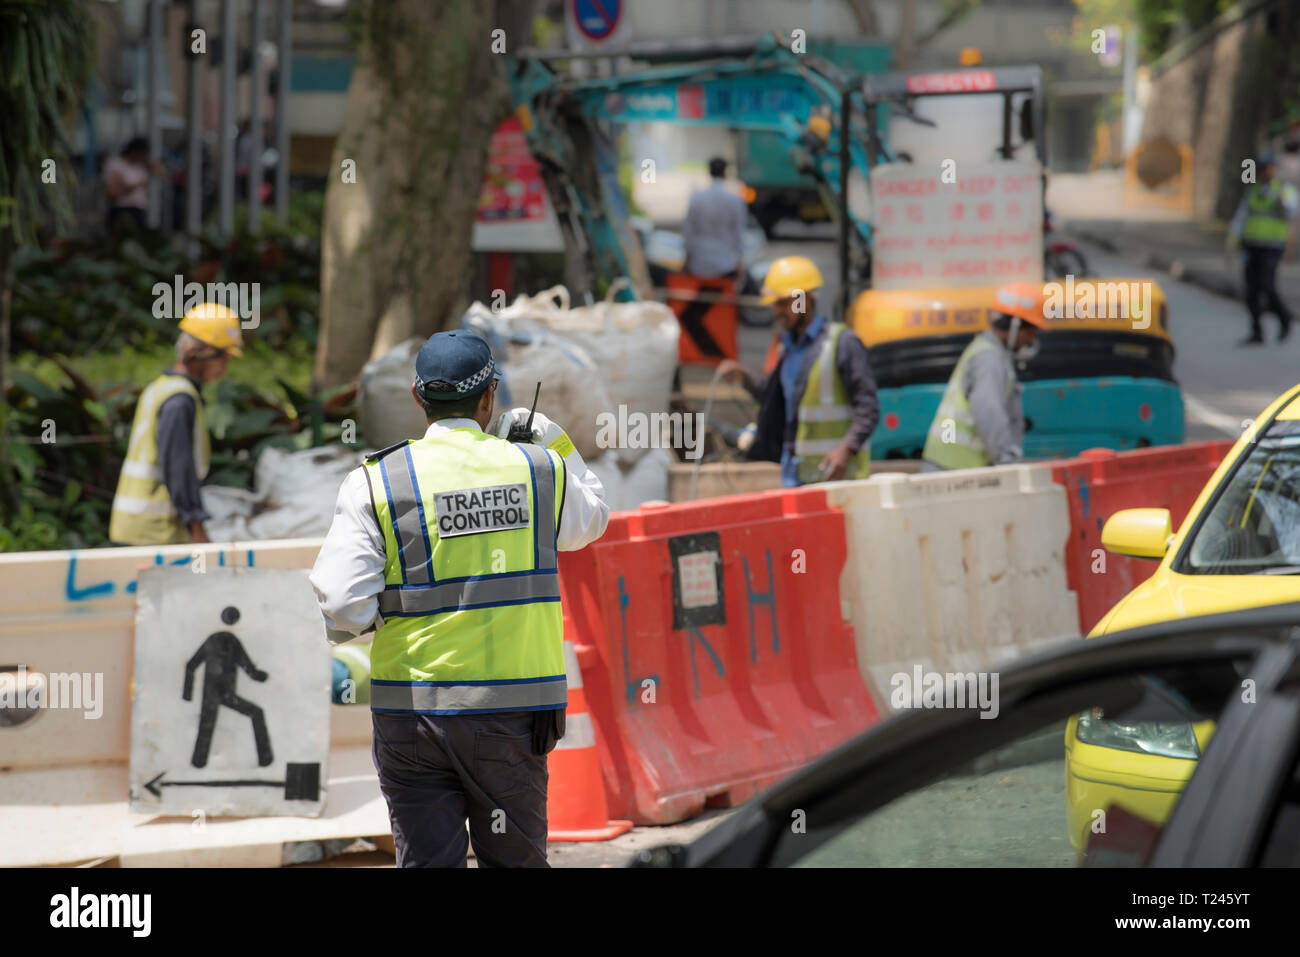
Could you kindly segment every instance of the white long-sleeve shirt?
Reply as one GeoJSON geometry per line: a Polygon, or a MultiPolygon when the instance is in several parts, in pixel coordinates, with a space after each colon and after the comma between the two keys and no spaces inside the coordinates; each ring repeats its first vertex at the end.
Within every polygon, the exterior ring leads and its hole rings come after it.
{"type": "MultiPolygon", "coordinates": [[[[384,571],[386,556],[384,537],[376,521],[364,467],[351,471],[340,487],[334,517],[310,576],[326,624],[329,640],[337,644],[369,629],[378,614],[378,596],[385,586],[384,571]]],[[[557,539],[558,550],[566,551],[578,550],[599,538],[606,530],[609,514],[601,482],[575,450],[564,458],[566,486],[557,539]]],[[[472,419],[452,418],[433,422],[426,431],[425,438],[458,428],[480,429],[472,419]]]]}

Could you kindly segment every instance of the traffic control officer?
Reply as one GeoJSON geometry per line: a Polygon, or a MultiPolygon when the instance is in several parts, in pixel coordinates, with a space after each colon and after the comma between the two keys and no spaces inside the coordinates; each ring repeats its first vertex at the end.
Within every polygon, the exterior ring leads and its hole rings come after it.
{"type": "Polygon", "coordinates": [[[412,392],[429,422],[425,435],[376,452],[343,481],[333,521],[310,576],[332,643],[375,631],[370,657],[373,757],[387,804],[399,867],[465,867],[467,850],[466,823],[479,866],[547,866],[547,753],[562,734],[567,698],[557,551],[579,549],[603,535],[609,512],[601,485],[561,428],[538,412],[527,441],[506,441],[512,426],[527,422],[526,408],[504,413],[489,435],[498,371],[486,341],[462,330],[432,335],[417,355],[412,392]]]}
{"type": "Polygon", "coordinates": [[[761,291],[763,304],[772,305],[777,321],[786,332],[781,336],[779,361],[771,375],[759,375],[730,359],[719,363],[718,373],[730,379],[741,379],[746,389],[760,402],[754,443],[747,452],[749,459],[781,462],[783,485],[796,486],[818,481],[867,477],[870,469],[869,439],[880,418],[876,385],[864,344],[844,323],[832,323],[816,309],[815,293],[824,283],[817,266],[804,256],[790,256],[773,261],[761,291]]]}
{"type": "Polygon", "coordinates": [[[971,468],[1021,461],[1025,427],[1021,398],[1022,388],[1016,377],[1015,361],[1031,358],[1038,350],[1037,332],[1046,327],[1042,288],[1031,283],[1010,283],[999,288],[995,293],[994,316],[991,325],[973,338],[961,355],[944,392],[924,445],[922,471],[971,468]]]}
{"type": "Polygon", "coordinates": [[[242,355],[242,335],[239,315],[221,303],[203,303],[189,310],[178,325],[181,331],[175,345],[177,362],[146,387],[140,396],[110,516],[109,540],[123,545],[155,545],[209,541],[203,523],[208,517],[200,499],[199,484],[207,475],[210,463],[210,440],[201,392],[201,385],[218,380],[225,373],[230,358],[242,355]]]}
{"type": "Polygon", "coordinates": [[[1256,165],[1259,181],[1247,188],[1230,224],[1228,239],[1230,247],[1240,245],[1244,254],[1244,281],[1247,305],[1251,320],[1251,334],[1238,345],[1264,344],[1261,319],[1266,310],[1274,312],[1280,323],[1278,342],[1284,341],[1290,333],[1291,313],[1279,295],[1276,286],[1276,275],[1279,263],[1291,241],[1291,224],[1300,206],[1300,195],[1295,186],[1276,177],[1276,157],[1269,151],[1258,156],[1256,165]]]}

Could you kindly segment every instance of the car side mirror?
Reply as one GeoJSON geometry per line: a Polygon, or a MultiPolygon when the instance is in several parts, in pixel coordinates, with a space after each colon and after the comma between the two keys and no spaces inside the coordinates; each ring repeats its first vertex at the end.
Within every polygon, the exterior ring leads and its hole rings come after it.
{"type": "Polygon", "coordinates": [[[1160,559],[1165,555],[1172,535],[1171,516],[1167,508],[1136,508],[1118,511],[1107,520],[1102,532],[1102,545],[1109,551],[1116,554],[1139,558],[1160,559]]]}

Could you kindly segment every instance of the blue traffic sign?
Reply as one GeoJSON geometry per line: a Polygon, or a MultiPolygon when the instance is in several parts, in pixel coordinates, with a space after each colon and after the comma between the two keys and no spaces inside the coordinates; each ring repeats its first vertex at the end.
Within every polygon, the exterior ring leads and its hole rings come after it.
{"type": "Polygon", "coordinates": [[[621,13],[622,0],[573,0],[572,6],[575,23],[584,36],[592,40],[603,40],[609,37],[617,27],[621,13]]]}

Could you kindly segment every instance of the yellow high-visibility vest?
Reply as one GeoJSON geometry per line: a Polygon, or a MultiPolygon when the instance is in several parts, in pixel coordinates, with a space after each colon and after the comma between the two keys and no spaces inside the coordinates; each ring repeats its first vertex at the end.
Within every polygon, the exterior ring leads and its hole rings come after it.
{"type": "Polygon", "coordinates": [[[1295,187],[1288,183],[1275,182],[1251,186],[1247,196],[1247,216],[1243,226],[1242,241],[1251,244],[1284,247],[1288,241],[1289,223],[1283,198],[1290,199],[1295,192],[1295,187]]]}
{"type": "Polygon", "coordinates": [[[111,511],[109,537],[114,543],[134,545],[157,545],[187,542],[191,540],[187,526],[181,522],[164,482],[158,456],[157,425],[159,410],[167,399],[179,394],[188,394],[194,399],[193,452],[197,476],[201,480],[207,476],[210,465],[210,441],[203,402],[197,388],[185,375],[165,374],[155,380],[142,392],[135,414],[126,457],[123,464],[111,511]]]}
{"type": "MultiPolygon", "coordinates": [[[[818,467],[822,459],[840,444],[852,426],[853,410],[850,397],[835,365],[835,356],[839,338],[847,329],[843,323],[832,323],[827,331],[821,352],[811,368],[805,390],[798,406],[794,453],[798,458],[797,475],[801,484],[809,484],[823,479],[818,467]]],[[[851,459],[844,479],[866,478],[870,472],[870,443],[863,445],[851,459]]]]}
{"type": "MultiPolygon", "coordinates": [[[[958,469],[982,467],[990,464],[986,447],[978,432],[963,385],[965,370],[971,358],[979,353],[1002,348],[980,333],[973,339],[964,350],[951,376],[929,430],[922,458],[946,469],[958,469]],[[952,422],[952,441],[945,441],[948,420],[952,422]]],[[[1007,381],[1007,397],[1011,395],[1015,385],[1014,378],[1007,381]]]]}
{"type": "Polygon", "coordinates": [[[563,460],[558,453],[532,444],[514,444],[466,427],[409,442],[374,455],[364,463],[377,519],[385,541],[385,587],[379,596],[380,624],[371,649],[371,709],[391,713],[461,714],[565,708],[567,692],[557,554],[557,535],[565,485],[563,460]]]}

